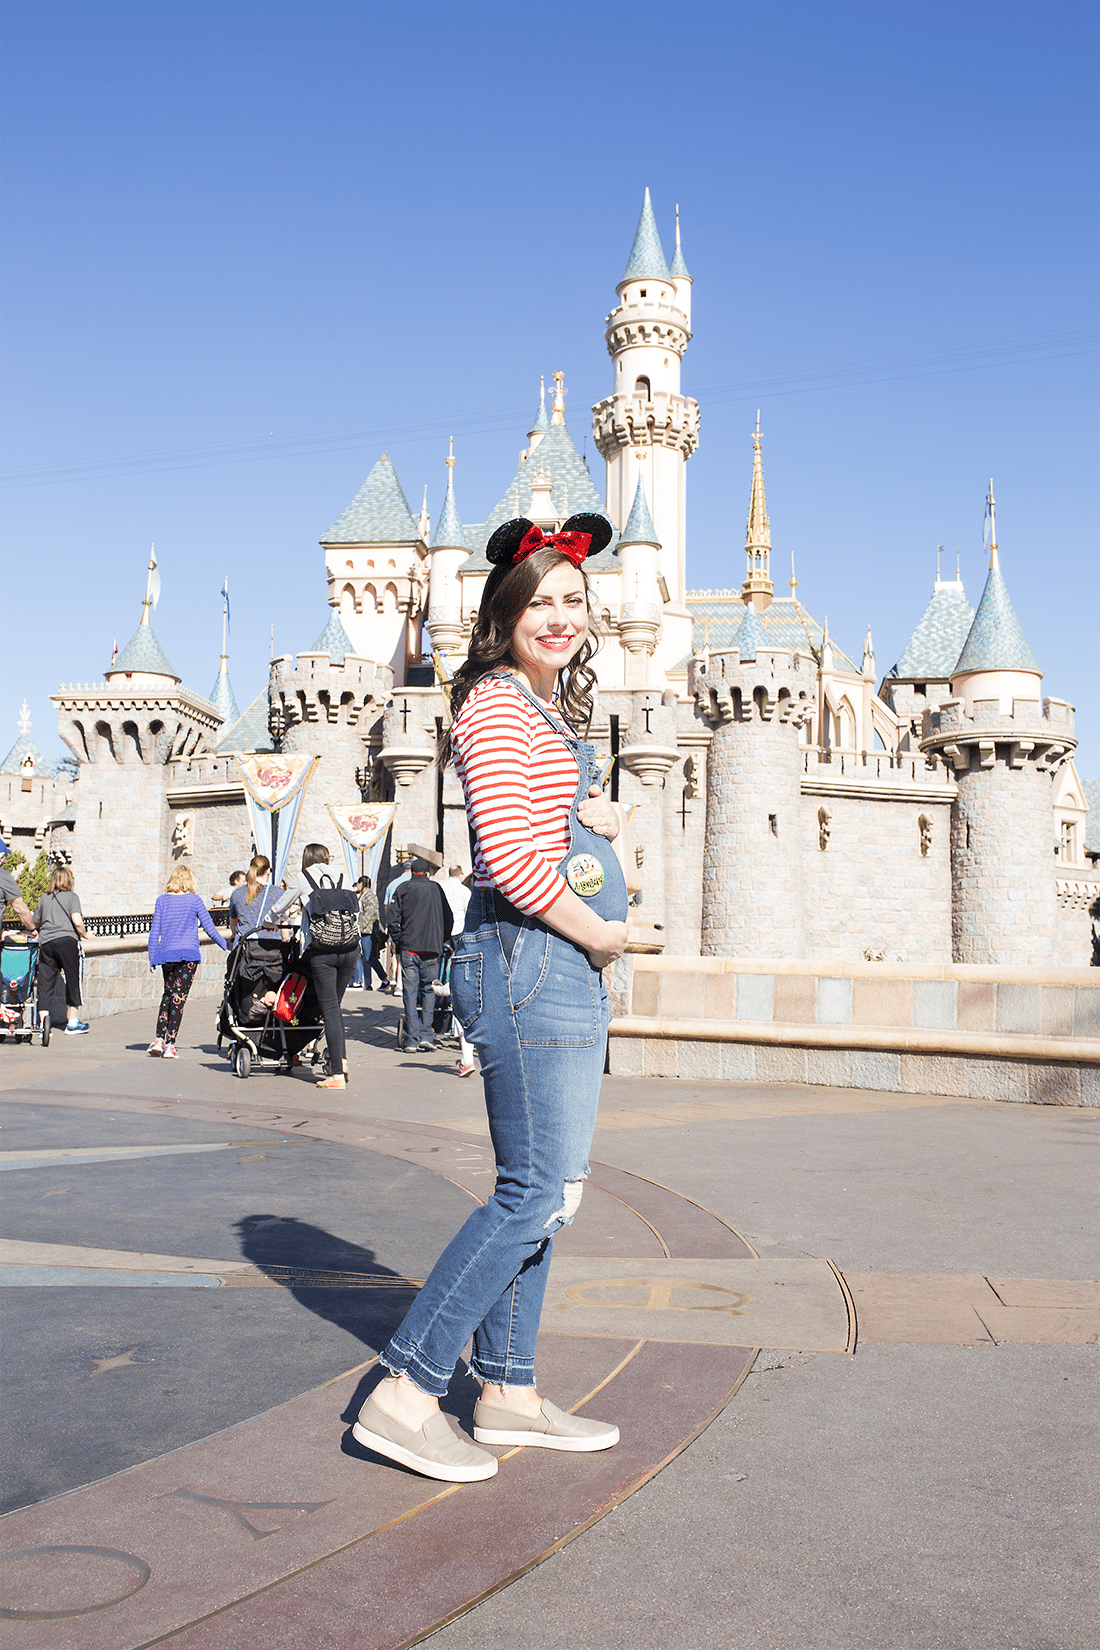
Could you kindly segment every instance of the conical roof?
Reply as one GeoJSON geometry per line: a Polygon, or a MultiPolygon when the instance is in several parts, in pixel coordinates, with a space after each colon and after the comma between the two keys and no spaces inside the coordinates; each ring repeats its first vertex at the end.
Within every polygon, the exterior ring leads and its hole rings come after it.
{"type": "Polygon", "coordinates": [[[144,619],[117,658],[110,664],[105,673],[107,680],[117,674],[144,674],[165,676],[177,683],[181,680],[169,663],[149,623],[144,619]]]}
{"type": "Polygon", "coordinates": [[[219,671],[214,687],[208,698],[223,719],[223,725],[227,728],[239,719],[240,713],[230,681],[225,660],[222,667],[219,671]]]}
{"type": "Polygon", "coordinates": [[[33,761],[36,774],[52,776],[55,772],[53,765],[47,762],[27,733],[22,733],[0,765],[0,773],[8,775],[18,775],[26,758],[30,756],[33,761]]]}
{"type": "Polygon", "coordinates": [[[341,516],[320,539],[321,545],[361,543],[410,543],[420,539],[420,528],[412,513],[387,453],[382,454],[359,491],[341,516]]]}
{"type": "Polygon", "coordinates": [[[648,507],[642,481],[639,477],[635,496],[629,518],[620,537],[619,545],[640,544],[660,546],[648,507]]]}
{"type": "Polygon", "coordinates": [[[334,608],[323,630],[311,648],[305,651],[312,653],[328,653],[331,665],[343,666],[346,654],[355,652],[354,644],[348,636],[338,612],[334,608]]]}
{"type": "Polygon", "coordinates": [[[465,547],[466,543],[463,526],[458,512],[454,494],[453,468],[448,470],[448,481],[444,503],[432,542],[432,548],[446,548],[465,547]]]}
{"type": "Polygon", "coordinates": [[[752,662],[757,658],[758,648],[769,646],[767,632],[759,614],[750,603],[736,635],[736,645],[742,662],[752,662]]]}
{"type": "Polygon", "coordinates": [[[929,603],[897,662],[888,673],[891,678],[913,682],[949,681],[974,620],[974,612],[960,581],[938,582],[929,603]]]}
{"type": "Polygon", "coordinates": [[[545,385],[540,389],[540,402],[533,422],[528,432],[529,438],[549,428],[549,419],[546,411],[545,398],[545,385]]]}
{"type": "Polygon", "coordinates": [[[1013,606],[994,550],[990,569],[976,615],[951,676],[953,677],[980,671],[1015,670],[1042,673],[1026,640],[1013,606]]]}
{"type": "MultiPolygon", "coordinates": [[[[512,518],[532,515],[532,493],[535,479],[544,475],[551,480],[553,508],[561,520],[581,511],[606,515],[605,505],[564,423],[551,423],[537,449],[537,460],[523,464],[485,522],[465,528],[464,541],[471,548],[471,559],[462,566],[461,573],[488,572],[490,565],[484,555],[484,548],[495,529],[512,518]]],[[[598,554],[585,562],[585,572],[621,572],[621,565],[613,553],[617,540],[613,533],[610,543],[598,554]]]]}
{"type": "Polygon", "coordinates": [[[219,752],[250,752],[271,748],[271,740],[267,725],[269,706],[268,690],[266,686],[232,725],[224,728],[216,747],[219,752]]]}
{"type": "Polygon", "coordinates": [[[622,278],[623,282],[639,278],[671,279],[670,273],[663,251],[653,212],[649,188],[646,187],[640,216],[633,245],[626,269],[622,278]]]}

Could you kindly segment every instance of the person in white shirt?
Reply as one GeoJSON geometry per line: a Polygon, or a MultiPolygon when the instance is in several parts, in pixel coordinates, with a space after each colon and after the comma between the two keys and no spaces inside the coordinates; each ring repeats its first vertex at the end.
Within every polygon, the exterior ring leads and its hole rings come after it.
{"type": "MultiPolygon", "coordinates": [[[[467,887],[464,880],[466,874],[460,864],[450,866],[447,882],[442,884],[443,892],[453,912],[453,936],[455,940],[463,932],[466,913],[471,897],[471,889],[467,887]]],[[[473,1047],[464,1037],[460,1022],[454,1017],[452,1023],[452,1032],[460,1041],[460,1058],[458,1064],[459,1077],[470,1077],[474,1074],[473,1047]]]]}

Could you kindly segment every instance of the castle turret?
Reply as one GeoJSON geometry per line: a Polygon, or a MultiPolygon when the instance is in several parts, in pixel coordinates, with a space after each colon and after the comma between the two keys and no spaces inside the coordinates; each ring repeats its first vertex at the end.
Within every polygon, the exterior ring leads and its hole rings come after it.
{"type": "Polygon", "coordinates": [[[73,862],[86,912],[130,914],[150,910],[170,865],[185,857],[201,863],[206,849],[201,819],[186,803],[177,805],[171,793],[177,771],[212,750],[224,725],[222,714],[210,701],[182,686],[152,629],[150,612],[159,594],[160,582],[155,555],[151,555],[141,622],[124,648],[112,661],[102,683],[64,686],[51,698],[58,711],[58,734],[81,764],[80,810],[73,840],[73,862]]]}
{"type": "Polygon", "coordinates": [[[616,551],[622,567],[619,636],[627,653],[625,686],[646,686],[649,660],[661,631],[662,608],[658,574],[659,541],[646,500],[643,479],[639,477],[633,506],[616,551]]]}
{"type": "Polygon", "coordinates": [[[951,829],[953,958],[957,962],[1033,966],[1059,961],[1052,836],[1052,774],[1075,750],[1072,707],[1060,700],[1040,699],[1041,673],[1020,627],[1001,572],[992,518],[992,485],[986,508],[991,540],[990,568],[982,599],[951,679],[953,697],[924,715],[920,750],[949,764],[957,787],[951,829]]]}
{"type": "Polygon", "coordinates": [[[227,649],[229,612],[228,583],[227,577],[222,588],[223,609],[222,646],[218,676],[209,698],[222,718],[223,729],[228,730],[239,719],[240,713],[229,678],[227,649]]]}
{"type": "Polygon", "coordinates": [[[695,700],[696,714],[714,729],[707,758],[706,830],[703,861],[702,954],[748,958],[801,958],[804,954],[799,731],[813,710],[813,680],[796,653],[775,647],[751,604],[738,631],[739,648],[710,653],[708,661],[692,660],[687,685],[695,700]]]}
{"type": "Polygon", "coordinates": [[[613,394],[593,407],[595,443],[607,464],[607,507],[613,523],[620,528],[629,515],[637,491],[639,459],[647,465],[649,505],[661,547],[660,570],[667,592],[665,601],[681,605],[685,589],[686,498],[685,467],[698,442],[699,410],[696,402],[680,394],[680,361],[691,337],[690,320],[683,307],[684,294],[690,295],[690,281],[681,251],[676,261],[683,273],[674,276],[665,259],[647,187],[629,262],[618,286],[619,305],[607,318],[605,337],[613,365],[613,394]]]}
{"type": "Polygon", "coordinates": [[[443,507],[430,550],[429,598],[427,622],[433,649],[445,653],[460,650],[463,638],[461,582],[457,571],[469,555],[462,524],[456,505],[453,482],[455,462],[452,437],[447,465],[447,488],[443,507]]]}
{"type": "Polygon", "coordinates": [[[677,204],[675,215],[675,247],[673,256],[669,264],[669,272],[675,287],[680,307],[690,328],[691,322],[691,312],[692,278],[689,273],[683,256],[681,244],[679,204],[677,204]]]}

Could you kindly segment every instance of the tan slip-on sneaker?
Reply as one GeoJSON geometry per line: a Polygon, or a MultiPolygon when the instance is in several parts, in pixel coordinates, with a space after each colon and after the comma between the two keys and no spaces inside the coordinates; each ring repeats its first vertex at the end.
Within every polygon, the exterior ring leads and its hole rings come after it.
{"type": "Polygon", "coordinates": [[[454,1433],[446,1416],[437,1411],[419,1430],[410,1430],[384,1414],[369,1397],[360,1410],[359,1418],[352,1428],[353,1435],[360,1444],[425,1476],[450,1482],[475,1482],[490,1478],[497,1473],[498,1465],[496,1458],[466,1442],[454,1433]]]}
{"type": "Polygon", "coordinates": [[[478,1400],[474,1413],[474,1438],[480,1443],[501,1446],[529,1445],[565,1451],[582,1452],[602,1450],[618,1443],[620,1434],[617,1426],[565,1413],[547,1400],[542,1400],[541,1413],[532,1417],[517,1414],[478,1400]]]}

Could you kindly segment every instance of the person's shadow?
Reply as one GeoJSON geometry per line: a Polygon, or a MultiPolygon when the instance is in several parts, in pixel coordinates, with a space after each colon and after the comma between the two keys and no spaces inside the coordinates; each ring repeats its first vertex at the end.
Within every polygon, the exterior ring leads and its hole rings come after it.
{"type": "MultiPolygon", "coordinates": [[[[340,1238],[306,1221],[257,1212],[236,1221],[242,1255],[272,1280],[288,1290],[303,1307],[359,1339],[373,1353],[380,1352],[403,1319],[423,1280],[409,1280],[380,1263],[372,1250],[340,1238]]],[[[342,1452],[364,1462],[378,1459],[354,1440],[349,1431],[367,1394],[377,1385],[381,1372],[376,1365],[365,1372],[341,1417],[350,1427],[341,1444],[342,1452]]],[[[455,1379],[454,1390],[440,1404],[468,1434],[472,1428],[472,1412],[477,1393],[473,1382],[455,1379]]],[[[466,1369],[460,1361],[456,1376],[466,1369]]]]}

